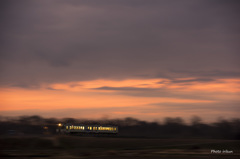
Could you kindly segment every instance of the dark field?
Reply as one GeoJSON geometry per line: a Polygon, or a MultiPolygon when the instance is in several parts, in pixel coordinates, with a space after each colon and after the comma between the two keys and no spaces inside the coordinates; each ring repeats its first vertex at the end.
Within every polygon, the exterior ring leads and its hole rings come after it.
{"type": "Polygon", "coordinates": [[[117,159],[126,158],[149,158],[154,159],[160,158],[164,159],[168,158],[173,159],[203,159],[201,158],[232,159],[239,158],[240,154],[240,140],[220,140],[198,139],[164,139],[142,138],[131,138],[109,137],[90,137],[68,136],[29,137],[1,137],[0,139],[0,158],[53,158],[51,159],[60,158],[90,158],[108,159],[113,158],[117,159]],[[211,153],[211,150],[225,150],[232,151],[232,153],[225,153],[217,154],[211,153]]]}
{"type": "Polygon", "coordinates": [[[0,123],[0,158],[35,158],[40,159],[48,158],[53,159],[84,158],[91,159],[95,158],[100,159],[115,159],[136,158],[143,159],[147,158],[154,159],[210,159],[235,159],[240,157],[240,119],[226,120],[222,120],[207,124],[202,122],[199,118],[195,118],[189,126],[180,118],[168,118],[162,123],[146,122],[131,118],[116,120],[101,120],[97,121],[69,119],[47,119],[37,116],[25,116],[17,118],[5,118],[0,123]],[[86,136],[82,136],[60,135],[56,133],[57,123],[80,123],[88,125],[102,125],[106,124],[111,125],[117,125],[119,129],[119,133],[115,136],[92,136],[94,134],[86,134],[86,136]],[[212,153],[211,151],[218,151],[228,150],[229,153],[212,153]]]}

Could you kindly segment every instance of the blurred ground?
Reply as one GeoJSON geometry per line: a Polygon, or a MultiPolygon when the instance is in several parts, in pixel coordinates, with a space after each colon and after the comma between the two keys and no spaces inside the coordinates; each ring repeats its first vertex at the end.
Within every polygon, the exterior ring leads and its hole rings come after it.
{"type": "Polygon", "coordinates": [[[94,159],[92,158],[103,159],[108,159],[113,158],[118,159],[129,158],[140,159],[144,158],[157,159],[161,158],[162,159],[203,159],[207,158],[226,159],[237,159],[240,155],[240,140],[220,140],[198,139],[171,139],[137,138],[108,137],[90,137],[68,136],[24,136],[20,137],[6,136],[1,136],[0,141],[0,158],[39,158],[37,159],[46,158],[52,159],[61,158],[67,158],[71,159],[80,158],[94,159]],[[215,154],[211,153],[211,150],[226,150],[233,151],[233,153],[226,154],[228,153],[215,154]]]}

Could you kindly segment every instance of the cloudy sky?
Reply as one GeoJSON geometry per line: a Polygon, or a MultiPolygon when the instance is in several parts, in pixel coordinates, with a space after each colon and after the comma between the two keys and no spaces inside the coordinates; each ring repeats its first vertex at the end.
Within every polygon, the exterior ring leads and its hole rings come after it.
{"type": "Polygon", "coordinates": [[[139,119],[152,121],[167,117],[178,117],[189,118],[195,114],[207,121],[214,120],[219,117],[228,118],[233,118],[238,116],[240,109],[240,44],[240,29],[239,14],[240,2],[235,0],[100,0],[1,0],[0,28],[1,26],[0,49],[0,115],[4,116],[25,115],[41,115],[47,117],[70,117],[94,119],[103,117],[112,118],[134,117],[139,119]]]}

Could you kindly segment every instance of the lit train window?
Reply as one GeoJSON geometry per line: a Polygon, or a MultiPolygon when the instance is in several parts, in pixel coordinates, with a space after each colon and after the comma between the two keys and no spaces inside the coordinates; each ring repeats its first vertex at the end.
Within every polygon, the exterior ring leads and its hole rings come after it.
{"type": "Polygon", "coordinates": [[[68,126],[66,126],[66,129],[68,129],[68,126]]]}

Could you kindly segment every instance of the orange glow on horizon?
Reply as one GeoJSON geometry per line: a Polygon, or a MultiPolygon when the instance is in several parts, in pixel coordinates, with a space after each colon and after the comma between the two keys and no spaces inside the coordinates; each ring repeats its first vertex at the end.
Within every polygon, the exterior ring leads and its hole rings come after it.
{"type": "Polygon", "coordinates": [[[215,101],[205,100],[181,99],[176,98],[158,97],[141,97],[141,98],[133,96],[117,95],[102,94],[98,94],[86,92],[73,92],[45,90],[46,89],[40,90],[33,90],[19,89],[21,88],[15,89],[0,89],[1,101],[1,106],[0,110],[11,110],[34,109],[52,109],[75,108],[83,108],[116,107],[123,107],[134,106],[147,105],[150,103],[197,103],[195,102],[202,103],[209,103],[215,101]]]}
{"type": "MultiPolygon", "coordinates": [[[[46,84],[37,89],[28,89],[12,87],[6,88],[0,88],[0,111],[21,110],[32,110],[30,109],[41,110],[72,109],[73,108],[81,109],[118,108],[125,108],[129,107],[139,109],[146,109],[150,108],[155,110],[156,106],[154,105],[155,103],[160,106],[157,112],[135,112],[134,109],[128,111],[115,111],[111,109],[112,113],[119,117],[128,116],[136,116],[149,118],[157,116],[163,116],[166,114],[183,116],[198,111],[198,109],[190,110],[185,110],[181,112],[174,111],[173,108],[164,106],[165,103],[186,104],[192,104],[200,103],[207,104],[216,103],[224,99],[229,100],[235,99],[237,97],[232,93],[240,92],[240,86],[239,88],[240,79],[218,79],[214,81],[204,81],[204,82],[193,80],[196,78],[186,78],[176,79],[181,82],[175,82],[168,79],[164,79],[142,79],[112,80],[107,80],[99,79],[101,80],[82,81],[62,83],[46,84]],[[191,98],[186,95],[184,97],[180,96],[164,97],[166,96],[147,96],[129,95],[128,92],[134,92],[146,93],[145,90],[149,91],[154,90],[158,94],[158,90],[162,90],[171,92],[196,94],[195,93],[201,94],[208,93],[212,98],[205,99],[203,98],[195,99],[191,98]],[[114,89],[97,89],[100,88],[106,88],[106,87],[114,89]],[[184,80],[189,80],[188,82],[184,82],[184,80]],[[120,88],[131,88],[129,89],[122,89],[120,88]]],[[[98,114],[94,117],[101,117],[103,114],[98,114]]]]}

